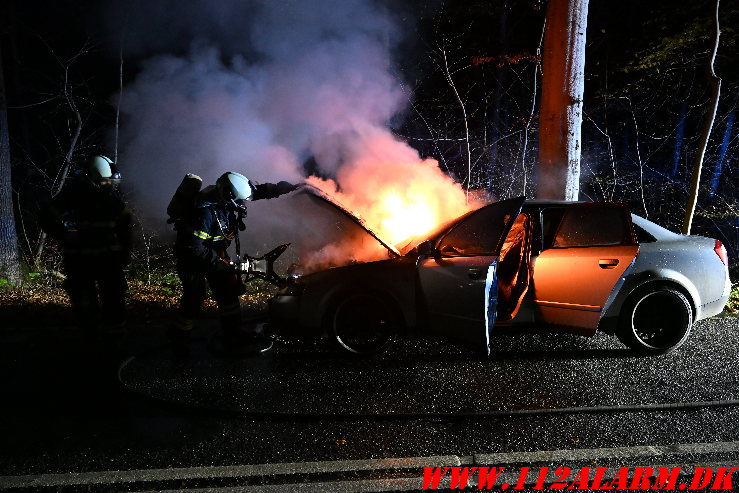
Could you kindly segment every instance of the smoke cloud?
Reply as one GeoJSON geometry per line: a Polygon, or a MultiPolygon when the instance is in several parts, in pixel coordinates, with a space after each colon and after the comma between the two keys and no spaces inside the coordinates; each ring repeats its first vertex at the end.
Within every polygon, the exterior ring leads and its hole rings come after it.
{"type": "MultiPolygon", "coordinates": [[[[313,158],[324,181],[313,177],[310,182],[341,199],[391,242],[403,241],[404,222],[433,225],[468,209],[463,191],[439,170],[434,160],[422,160],[416,151],[392,135],[389,123],[405,109],[409,99],[389,57],[399,34],[391,15],[370,0],[274,1],[194,1],[182,2],[128,2],[126,25],[125,46],[135,55],[149,54],[134,82],[123,89],[120,161],[139,210],[154,224],[164,224],[166,204],[185,173],[197,173],[209,184],[225,171],[237,171],[258,182],[305,181],[304,161],[313,158]],[[184,39],[189,37],[187,53],[179,53],[184,39]],[[393,210],[401,212],[401,218],[393,217],[393,210]]],[[[332,259],[347,251],[347,238],[328,234],[332,224],[320,226],[315,213],[292,207],[288,198],[250,203],[245,246],[250,253],[263,252],[280,242],[297,241],[315,264],[335,261],[319,258],[324,251],[332,259]],[[322,247],[304,238],[329,239],[322,247]]]]}

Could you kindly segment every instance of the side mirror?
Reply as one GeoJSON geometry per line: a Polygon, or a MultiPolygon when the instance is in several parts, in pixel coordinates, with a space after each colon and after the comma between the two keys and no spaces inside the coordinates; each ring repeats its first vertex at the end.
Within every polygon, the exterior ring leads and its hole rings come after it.
{"type": "Polygon", "coordinates": [[[434,248],[433,241],[428,240],[419,244],[416,248],[418,254],[425,256],[430,256],[429,257],[438,255],[438,251],[434,248]]]}

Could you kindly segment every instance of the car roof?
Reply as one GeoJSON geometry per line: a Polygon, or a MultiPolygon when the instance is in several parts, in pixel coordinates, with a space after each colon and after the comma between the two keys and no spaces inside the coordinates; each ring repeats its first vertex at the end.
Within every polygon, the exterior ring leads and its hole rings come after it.
{"type": "Polygon", "coordinates": [[[525,205],[537,205],[539,206],[544,205],[565,205],[589,202],[587,201],[571,201],[565,200],[543,199],[529,199],[531,200],[526,200],[525,205]]]}
{"type": "Polygon", "coordinates": [[[632,221],[636,226],[640,227],[649,233],[657,240],[674,240],[683,237],[683,235],[673,232],[647,219],[632,213],[632,221]]]}
{"type": "Polygon", "coordinates": [[[541,208],[553,206],[567,206],[575,204],[613,204],[624,205],[623,203],[610,201],[590,201],[580,200],[576,201],[547,199],[531,199],[525,201],[524,207],[528,209],[537,208],[541,208]]]}

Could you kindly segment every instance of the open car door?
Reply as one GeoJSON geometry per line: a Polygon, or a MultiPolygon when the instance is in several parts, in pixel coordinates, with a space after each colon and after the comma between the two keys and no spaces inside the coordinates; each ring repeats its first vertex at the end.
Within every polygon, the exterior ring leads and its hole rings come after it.
{"type": "Polygon", "coordinates": [[[417,264],[421,295],[425,303],[430,331],[489,355],[491,350],[490,341],[497,311],[497,270],[500,252],[506,237],[514,222],[521,212],[525,197],[518,197],[486,206],[464,217],[438,238],[433,239],[433,248],[428,255],[420,256],[417,264]]]}
{"type": "Polygon", "coordinates": [[[543,324],[568,328],[585,335],[592,335],[596,330],[608,299],[614,287],[632,265],[639,252],[639,247],[634,237],[630,213],[624,205],[611,203],[578,203],[563,208],[553,207],[542,210],[543,234],[543,250],[534,262],[533,276],[534,302],[537,308],[537,321],[543,324]]]}

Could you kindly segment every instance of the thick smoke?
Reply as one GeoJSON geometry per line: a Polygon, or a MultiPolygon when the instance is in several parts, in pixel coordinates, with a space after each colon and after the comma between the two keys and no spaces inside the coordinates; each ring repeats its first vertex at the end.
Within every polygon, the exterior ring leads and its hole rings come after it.
{"type": "MultiPolygon", "coordinates": [[[[393,219],[378,210],[378,201],[397,200],[384,192],[398,188],[402,206],[420,212],[424,207],[419,198],[404,198],[402,188],[437,195],[430,222],[437,222],[466,210],[463,191],[440,172],[433,161],[422,161],[416,152],[391,134],[388,123],[405,108],[409,97],[395,72],[389,55],[398,33],[390,15],[368,0],[209,2],[203,0],[183,2],[139,2],[126,21],[126,43],[136,54],[151,53],[135,81],[123,90],[122,106],[121,162],[139,209],[155,223],[164,224],[166,204],[185,172],[197,173],[209,184],[225,171],[238,171],[259,182],[305,181],[304,161],[313,158],[321,174],[333,179],[329,182],[313,181],[326,191],[348,193],[344,198],[379,232],[393,219]],[[175,47],[189,33],[194,37],[187,53],[178,55],[175,47]]],[[[290,206],[289,198],[250,203],[246,250],[263,251],[279,242],[314,236],[335,241],[326,229],[290,206]]],[[[346,237],[324,249],[332,258],[346,237]]],[[[302,242],[302,249],[314,249],[312,260],[318,263],[313,242],[302,242]]]]}

